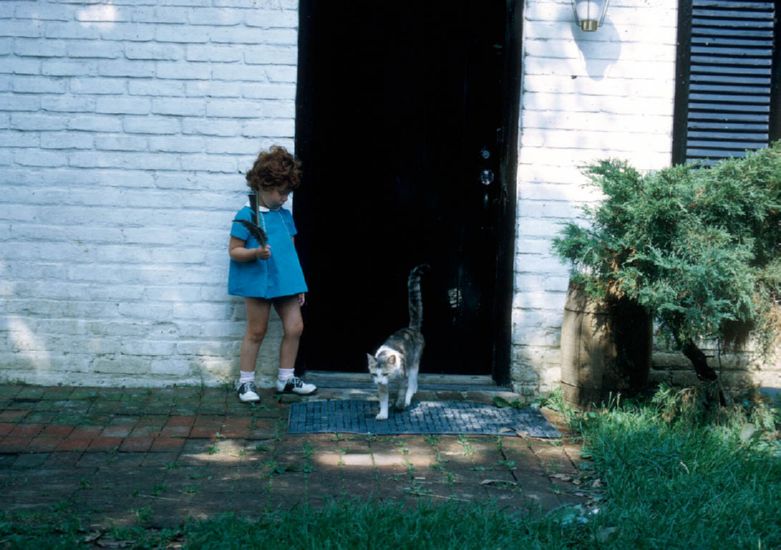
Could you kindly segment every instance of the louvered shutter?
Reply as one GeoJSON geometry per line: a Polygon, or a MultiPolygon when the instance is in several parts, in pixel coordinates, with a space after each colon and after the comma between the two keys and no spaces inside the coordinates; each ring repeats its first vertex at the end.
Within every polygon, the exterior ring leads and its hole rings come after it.
{"type": "Polygon", "coordinates": [[[775,2],[762,0],[684,0],[679,25],[678,85],[677,89],[674,163],[698,161],[707,165],[721,158],[744,156],[746,151],[766,147],[771,139],[771,118],[774,84],[775,2]]]}

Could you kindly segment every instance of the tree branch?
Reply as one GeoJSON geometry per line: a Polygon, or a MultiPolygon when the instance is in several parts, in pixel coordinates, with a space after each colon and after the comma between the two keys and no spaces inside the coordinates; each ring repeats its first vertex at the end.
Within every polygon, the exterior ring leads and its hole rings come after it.
{"type": "Polygon", "coordinates": [[[707,363],[707,358],[704,353],[700,350],[692,340],[687,340],[683,345],[681,349],[682,352],[691,362],[697,375],[698,379],[705,381],[714,381],[718,379],[718,375],[707,363]]]}
{"type": "MultiPolygon", "coordinates": [[[[689,359],[693,366],[699,380],[710,382],[715,382],[719,380],[718,374],[707,363],[707,358],[705,355],[691,339],[685,342],[681,348],[682,353],[689,359]]],[[[718,392],[719,402],[721,406],[727,406],[727,400],[719,382],[718,387],[718,392]]]]}

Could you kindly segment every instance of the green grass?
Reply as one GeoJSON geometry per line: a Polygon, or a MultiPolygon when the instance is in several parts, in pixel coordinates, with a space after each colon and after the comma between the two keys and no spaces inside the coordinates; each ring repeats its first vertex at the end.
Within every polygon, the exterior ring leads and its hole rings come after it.
{"type": "Polygon", "coordinates": [[[261,519],[245,520],[230,516],[190,525],[186,530],[185,539],[194,548],[236,548],[251,546],[275,549],[300,548],[415,548],[425,549],[544,548],[552,543],[557,547],[564,547],[575,542],[575,532],[556,521],[536,520],[522,520],[519,512],[509,512],[494,505],[472,506],[422,504],[413,508],[390,502],[367,504],[350,501],[336,501],[318,510],[302,509],[287,513],[266,514],[261,519]]]}
{"type": "Polygon", "coordinates": [[[697,392],[690,390],[678,391],[662,388],[649,404],[628,404],[598,413],[582,415],[576,419],[584,438],[585,450],[593,459],[594,470],[606,486],[606,503],[589,523],[592,533],[617,548],[780,548],[781,543],[781,446],[776,428],[779,413],[762,404],[747,403],[728,409],[706,408],[697,392]]]}
{"type": "Polygon", "coordinates": [[[448,503],[441,505],[426,503],[412,507],[393,502],[373,503],[368,504],[352,500],[336,500],[319,509],[299,508],[288,511],[266,512],[251,519],[224,514],[208,521],[191,521],[178,529],[159,531],[137,527],[116,529],[102,534],[89,532],[77,518],[56,519],[54,514],[7,514],[0,522],[0,548],[73,548],[94,544],[96,540],[108,547],[139,548],[165,548],[172,542],[183,543],[185,548],[222,549],[254,547],[268,549],[412,548],[421,549],[547,548],[562,548],[574,545],[578,538],[578,530],[567,524],[567,512],[560,510],[546,516],[524,514],[520,511],[502,509],[495,505],[467,506],[448,503]]]}
{"type": "MultiPolygon", "coordinates": [[[[514,548],[687,548],[781,548],[781,443],[777,437],[781,411],[760,403],[744,402],[727,410],[706,408],[697,392],[662,389],[647,402],[614,404],[596,412],[579,413],[569,410],[555,397],[546,402],[563,410],[583,438],[584,473],[601,483],[604,497],[586,506],[569,506],[546,512],[501,508],[498,504],[429,503],[422,494],[419,506],[337,499],[318,509],[298,508],[287,511],[265,511],[250,519],[227,514],[207,521],[191,521],[174,530],[160,531],[144,528],[146,510],[139,509],[139,526],[100,534],[102,544],[119,541],[128,548],[163,548],[172,543],[188,548],[241,548],[248,547],[304,549],[379,548],[453,549],[514,548]]],[[[60,506],[48,512],[0,514],[0,548],[70,548],[94,544],[94,535],[60,506]]]]}

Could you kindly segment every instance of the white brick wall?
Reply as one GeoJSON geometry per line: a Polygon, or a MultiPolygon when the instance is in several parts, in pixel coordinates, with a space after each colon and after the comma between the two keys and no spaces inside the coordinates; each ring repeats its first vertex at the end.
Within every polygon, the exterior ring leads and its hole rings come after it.
{"type": "Polygon", "coordinates": [[[570,1],[528,0],[525,11],[520,157],[518,171],[518,215],[515,268],[515,298],[513,304],[513,361],[512,375],[516,389],[529,394],[556,387],[560,378],[559,336],[569,269],[551,254],[551,242],[562,224],[579,216],[578,205],[598,199],[587,187],[579,166],[607,156],[626,159],[639,169],[658,169],[671,163],[677,17],[676,0],[613,0],[603,27],[594,33],[582,33],[575,25],[570,1]]]}
{"type": "MultiPolygon", "coordinates": [[[[244,313],[242,302],[226,296],[228,228],[233,212],[245,202],[243,175],[259,149],[277,142],[293,149],[298,20],[296,0],[70,0],[2,1],[0,8],[0,379],[43,383],[156,385],[175,383],[217,383],[235,374],[244,313]]],[[[276,321],[261,357],[263,382],[275,372],[279,327],[276,321]]]]}
{"type": "MultiPolygon", "coordinates": [[[[219,383],[235,374],[244,313],[242,302],[226,295],[227,233],[232,213],[245,201],[243,175],[259,149],[275,143],[293,147],[297,56],[297,0],[1,0],[0,5],[0,379],[45,383],[156,385],[175,383],[219,383]]],[[[579,216],[578,205],[597,199],[578,169],[583,164],[607,156],[625,158],[642,170],[668,166],[671,156],[677,0],[612,0],[603,29],[584,34],[573,24],[570,0],[527,0],[525,8],[522,106],[520,128],[512,374],[516,389],[529,393],[552,389],[559,380],[559,336],[568,271],[551,253],[551,240],[563,223],[579,216]]],[[[261,356],[261,382],[268,383],[276,367],[280,324],[276,319],[261,356]]]]}

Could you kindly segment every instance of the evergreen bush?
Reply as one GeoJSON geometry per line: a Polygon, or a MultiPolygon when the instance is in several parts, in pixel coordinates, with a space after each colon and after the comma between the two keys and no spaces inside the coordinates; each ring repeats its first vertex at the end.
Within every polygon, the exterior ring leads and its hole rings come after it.
{"type": "Polygon", "coordinates": [[[584,208],[586,225],[568,223],[554,242],[554,253],[571,263],[573,280],[583,285],[588,295],[600,299],[626,298],[647,309],[673,343],[688,357],[701,379],[716,380],[717,376],[697,345],[704,339],[716,338],[726,342],[736,342],[735,334],[753,332],[765,353],[769,350],[779,323],[777,312],[781,291],[781,145],[777,144],[739,159],[723,160],[710,167],[683,165],[643,174],[621,160],[603,160],[587,167],[585,173],[605,197],[598,205],[584,208]]]}

